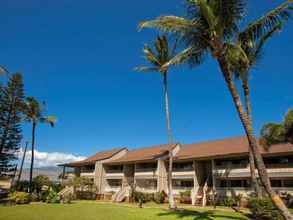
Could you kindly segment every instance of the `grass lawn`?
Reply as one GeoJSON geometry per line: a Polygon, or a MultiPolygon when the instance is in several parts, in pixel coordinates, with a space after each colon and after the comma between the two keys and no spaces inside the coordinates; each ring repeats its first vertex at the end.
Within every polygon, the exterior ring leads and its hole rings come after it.
{"type": "Polygon", "coordinates": [[[38,203],[27,205],[12,206],[8,207],[0,206],[0,220],[159,220],[173,220],[177,219],[188,220],[247,220],[247,218],[241,215],[231,211],[212,211],[205,209],[188,208],[177,211],[176,213],[172,212],[168,212],[164,206],[153,206],[149,205],[141,209],[131,205],[127,205],[104,203],[82,201],[80,202],[75,202],[72,204],[46,204],[38,203]]]}

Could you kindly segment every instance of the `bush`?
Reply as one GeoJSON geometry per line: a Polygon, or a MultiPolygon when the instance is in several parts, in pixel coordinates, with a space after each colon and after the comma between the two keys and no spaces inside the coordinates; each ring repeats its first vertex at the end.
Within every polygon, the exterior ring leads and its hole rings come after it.
{"type": "Polygon", "coordinates": [[[52,182],[51,185],[51,189],[56,192],[58,193],[65,187],[63,185],[57,182],[58,183],[52,182]]]}
{"type": "Polygon", "coordinates": [[[154,194],[154,202],[158,204],[164,203],[165,197],[166,196],[164,192],[158,192],[154,194]]]}
{"type": "Polygon", "coordinates": [[[151,202],[149,201],[154,201],[154,194],[152,193],[144,193],[136,191],[133,191],[132,194],[132,196],[135,202],[139,202],[141,201],[142,203],[151,202]]]}
{"type": "Polygon", "coordinates": [[[261,199],[257,198],[251,198],[248,203],[248,207],[252,215],[253,219],[264,220],[283,220],[283,218],[272,202],[269,198],[265,198],[261,199]]]}
{"type": "Polygon", "coordinates": [[[191,191],[189,190],[185,190],[187,191],[180,192],[180,197],[191,197],[191,191]]]}
{"type": "Polygon", "coordinates": [[[232,207],[234,204],[235,203],[232,197],[228,196],[223,200],[223,205],[227,207],[232,207]]]}
{"type": "Polygon", "coordinates": [[[185,190],[187,191],[180,192],[180,203],[185,204],[190,204],[192,203],[191,196],[191,191],[189,190],[185,190]]]}
{"type": "Polygon", "coordinates": [[[59,195],[55,192],[54,191],[50,191],[47,196],[46,201],[48,203],[60,203],[60,199],[59,195]]]}
{"type": "Polygon", "coordinates": [[[29,202],[29,194],[24,192],[12,192],[14,193],[10,193],[8,197],[8,201],[9,200],[14,203],[17,204],[28,204],[29,202]]]}

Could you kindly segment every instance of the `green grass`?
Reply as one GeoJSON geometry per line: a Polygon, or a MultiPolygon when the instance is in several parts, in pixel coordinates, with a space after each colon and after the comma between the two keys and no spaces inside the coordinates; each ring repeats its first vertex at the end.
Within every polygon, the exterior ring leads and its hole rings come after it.
{"type": "Polygon", "coordinates": [[[107,203],[87,202],[76,202],[72,204],[46,204],[38,203],[27,205],[23,205],[6,207],[0,206],[0,220],[180,220],[247,220],[247,218],[237,213],[228,211],[214,211],[206,209],[199,209],[191,208],[181,209],[176,212],[170,212],[163,206],[147,206],[141,209],[131,205],[124,205],[107,203]]]}

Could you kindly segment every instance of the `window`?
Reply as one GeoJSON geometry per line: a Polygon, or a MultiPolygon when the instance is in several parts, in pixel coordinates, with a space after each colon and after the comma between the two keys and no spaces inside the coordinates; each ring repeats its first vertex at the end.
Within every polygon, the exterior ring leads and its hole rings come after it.
{"type": "Polygon", "coordinates": [[[185,188],[192,188],[193,186],[193,180],[173,180],[173,185],[174,187],[185,188]]]}
{"type": "Polygon", "coordinates": [[[223,188],[227,187],[227,181],[225,180],[221,180],[220,183],[220,187],[224,187],[223,188]]]}
{"type": "Polygon", "coordinates": [[[139,170],[137,171],[142,170],[142,171],[145,170],[155,170],[157,168],[157,164],[155,163],[143,163],[139,164],[136,164],[136,170],[139,170]]]}
{"type": "Polygon", "coordinates": [[[286,187],[293,187],[293,180],[283,180],[283,186],[286,187]]]}
{"type": "Polygon", "coordinates": [[[122,180],[120,179],[109,179],[108,181],[107,179],[109,186],[114,187],[120,187],[122,184],[122,180]]]}
{"type": "Polygon", "coordinates": [[[220,183],[220,187],[224,187],[222,188],[229,187],[250,187],[250,180],[221,180],[220,183]]]}
{"type": "Polygon", "coordinates": [[[271,180],[271,186],[274,187],[282,187],[282,181],[280,180],[271,180]]]}
{"type": "Polygon", "coordinates": [[[111,165],[113,166],[108,166],[106,170],[108,171],[106,172],[113,173],[111,172],[115,173],[118,173],[123,171],[123,166],[121,165],[111,165]]]}
{"type": "Polygon", "coordinates": [[[86,166],[85,166],[81,168],[81,172],[94,172],[95,168],[95,165],[88,165],[86,166]]]}
{"type": "Polygon", "coordinates": [[[181,171],[179,170],[185,171],[189,171],[193,170],[193,162],[189,162],[185,163],[174,163],[173,166],[173,170],[176,171],[176,170],[181,171]]]}
{"type": "Polygon", "coordinates": [[[242,181],[240,180],[232,180],[231,183],[231,187],[242,187],[242,181]]]}

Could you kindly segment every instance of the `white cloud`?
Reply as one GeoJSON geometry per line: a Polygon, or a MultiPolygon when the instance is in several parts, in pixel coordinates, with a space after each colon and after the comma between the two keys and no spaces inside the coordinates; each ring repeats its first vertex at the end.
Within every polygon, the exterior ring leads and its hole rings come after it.
{"type": "MultiPolygon", "coordinates": [[[[67,163],[75,161],[77,161],[85,159],[85,157],[76,155],[63,153],[59,152],[42,152],[35,150],[34,153],[34,167],[42,167],[55,166],[58,164],[67,163]]],[[[25,164],[26,167],[30,165],[31,157],[31,151],[27,151],[26,155],[25,164]]],[[[22,150],[19,154],[19,158],[22,159],[23,153],[23,151],[22,150]]]]}

